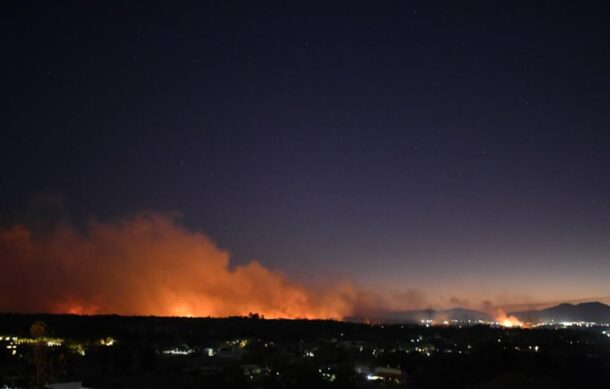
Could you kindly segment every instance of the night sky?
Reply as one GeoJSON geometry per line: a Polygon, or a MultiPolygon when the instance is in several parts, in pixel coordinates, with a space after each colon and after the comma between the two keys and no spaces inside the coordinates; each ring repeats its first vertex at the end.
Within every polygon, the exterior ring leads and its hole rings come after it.
{"type": "Polygon", "coordinates": [[[256,260],[306,286],[343,278],[384,295],[412,294],[438,306],[490,299],[504,303],[566,300],[610,296],[610,13],[602,2],[522,1],[226,2],[53,2],[7,1],[0,3],[0,221],[8,225],[19,220],[36,196],[59,196],[75,224],[92,217],[108,221],[145,210],[181,213],[180,223],[190,230],[203,232],[230,254],[234,265],[256,260]]]}

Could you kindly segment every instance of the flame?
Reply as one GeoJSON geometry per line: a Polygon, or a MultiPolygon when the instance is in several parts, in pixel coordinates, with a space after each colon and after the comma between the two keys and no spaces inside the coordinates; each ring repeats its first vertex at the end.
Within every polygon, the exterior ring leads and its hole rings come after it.
{"type": "Polygon", "coordinates": [[[497,316],[496,314],[495,320],[498,324],[504,327],[509,328],[519,327],[520,328],[526,325],[516,317],[512,315],[507,315],[503,309],[498,309],[497,316]]]}
{"type": "Polygon", "coordinates": [[[251,313],[257,313],[267,318],[326,318],[339,319],[375,305],[374,299],[349,283],[337,283],[321,289],[308,288],[291,280],[282,273],[264,266],[257,261],[236,265],[231,264],[228,252],[219,248],[206,236],[177,224],[173,218],[152,211],[110,223],[91,221],[84,230],[65,223],[41,234],[21,225],[0,229],[0,311],[93,314],[113,313],[131,315],[192,316],[245,316],[251,313]]]}

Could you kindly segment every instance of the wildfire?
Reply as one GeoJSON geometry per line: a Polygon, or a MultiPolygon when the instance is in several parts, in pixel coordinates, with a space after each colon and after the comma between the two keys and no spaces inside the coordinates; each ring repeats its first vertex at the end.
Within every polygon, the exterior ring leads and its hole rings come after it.
{"type": "Polygon", "coordinates": [[[507,315],[505,311],[503,309],[499,309],[495,319],[496,322],[500,325],[507,328],[522,327],[526,325],[516,317],[511,315],[507,315]]]}
{"type": "Polygon", "coordinates": [[[309,288],[294,281],[281,272],[266,267],[256,260],[240,264],[232,264],[228,252],[220,248],[204,234],[187,229],[170,216],[152,212],[147,212],[113,222],[101,222],[93,220],[83,229],[63,223],[40,235],[25,226],[0,227],[0,259],[4,261],[0,277],[0,311],[94,314],[112,313],[136,315],[191,316],[244,316],[254,312],[269,318],[330,318],[339,319],[353,314],[356,309],[375,305],[369,304],[365,294],[350,284],[336,283],[324,288],[309,288]]]}

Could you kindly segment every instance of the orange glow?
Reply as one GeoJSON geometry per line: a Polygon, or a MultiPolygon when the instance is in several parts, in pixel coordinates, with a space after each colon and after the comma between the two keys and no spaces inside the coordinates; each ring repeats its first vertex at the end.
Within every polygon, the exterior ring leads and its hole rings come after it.
{"type": "Polygon", "coordinates": [[[504,327],[510,328],[519,327],[523,327],[526,325],[516,317],[511,315],[507,315],[503,309],[499,309],[497,314],[495,318],[495,321],[499,324],[504,327]]]}
{"type": "Polygon", "coordinates": [[[364,306],[372,306],[367,295],[349,284],[335,284],[324,290],[307,288],[290,280],[285,274],[267,268],[257,261],[236,265],[230,263],[228,252],[219,248],[203,234],[188,230],[166,215],[149,212],[113,223],[90,222],[85,230],[81,230],[69,225],[61,225],[41,235],[21,225],[0,229],[0,257],[5,265],[0,272],[0,310],[18,312],[48,312],[86,314],[114,313],[132,315],[191,316],[245,316],[251,313],[257,313],[267,318],[327,318],[339,319],[362,311],[364,306]]]}

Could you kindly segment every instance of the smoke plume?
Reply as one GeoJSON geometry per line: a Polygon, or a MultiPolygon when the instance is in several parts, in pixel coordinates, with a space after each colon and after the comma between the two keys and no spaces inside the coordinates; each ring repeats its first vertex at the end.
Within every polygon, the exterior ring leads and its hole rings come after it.
{"type": "Polygon", "coordinates": [[[83,230],[63,222],[41,233],[23,225],[0,228],[0,310],[16,312],[46,312],[90,314],[111,313],[135,315],[221,316],[244,315],[253,312],[269,317],[302,318],[332,318],[337,319],[370,311],[371,301],[376,305],[375,299],[347,283],[333,285],[324,291],[312,290],[291,281],[282,273],[268,269],[256,261],[243,265],[231,266],[228,252],[219,248],[203,234],[191,231],[175,222],[172,217],[148,211],[134,217],[110,223],[91,221],[83,230]]]}

